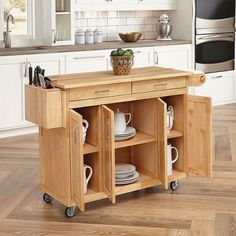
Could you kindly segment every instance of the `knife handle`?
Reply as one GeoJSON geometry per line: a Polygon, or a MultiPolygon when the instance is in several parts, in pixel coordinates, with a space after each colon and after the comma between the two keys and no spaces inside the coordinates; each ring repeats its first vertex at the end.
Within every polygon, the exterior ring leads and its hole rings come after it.
{"type": "Polygon", "coordinates": [[[33,83],[33,69],[30,65],[29,70],[29,85],[32,85],[33,83]]]}

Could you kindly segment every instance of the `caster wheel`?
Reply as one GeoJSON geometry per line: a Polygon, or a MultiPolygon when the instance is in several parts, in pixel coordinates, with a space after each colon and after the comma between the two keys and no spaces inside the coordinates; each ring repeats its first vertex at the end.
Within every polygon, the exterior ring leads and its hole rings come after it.
{"type": "Polygon", "coordinates": [[[76,207],[74,206],[70,207],[67,207],[65,210],[65,215],[69,218],[70,218],[74,217],[77,211],[76,207]]]}
{"type": "Polygon", "coordinates": [[[50,194],[44,193],[43,197],[43,201],[44,199],[45,203],[49,204],[52,203],[53,199],[54,198],[49,195],[50,194]]]}
{"type": "Polygon", "coordinates": [[[170,188],[174,191],[178,190],[179,186],[179,181],[172,181],[170,184],[170,188]]]}

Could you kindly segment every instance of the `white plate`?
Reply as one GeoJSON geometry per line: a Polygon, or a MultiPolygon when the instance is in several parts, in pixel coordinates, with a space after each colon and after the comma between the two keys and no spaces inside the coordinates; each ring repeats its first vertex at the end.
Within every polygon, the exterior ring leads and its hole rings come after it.
{"type": "Polygon", "coordinates": [[[122,136],[131,134],[132,133],[136,132],[136,129],[132,127],[127,126],[126,130],[123,132],[119,133],[115,133],[115,136],[119,136],[122,135],[122,136]]]}
{"type": "Polygon", "coordinates": [[[130,180],[137,179],[139,176],[139,174],[136,170],[133,174],[124,178],[117,178],[116,176],[116,183],[119,182],[132,181],[130,180]]]}
{"type": "Polygon", "coordinates": [[[118,174],[125,174],[130,175],[136,171],[136,167],[133,165],[126,163],[117,163],[115,166],[115,172],[116,176],[118,174]]]}
{"type": "Polygon", "coordinates": [[[135,133],[132,134],[128,136],[115,136],[115,141],[122,141],[127,140],[135,136],[137,134],[135,133]]]}
{"type": "Polygon", "coordinates": [[[120,174],[122,173],[115,174],[115,178],[118,179],[123,179],[128,178],[134,175],[136,171],[135,170],[131,173],[127,173],[129,174],[126,173],[122,174],[124,173],[120,174]]]}

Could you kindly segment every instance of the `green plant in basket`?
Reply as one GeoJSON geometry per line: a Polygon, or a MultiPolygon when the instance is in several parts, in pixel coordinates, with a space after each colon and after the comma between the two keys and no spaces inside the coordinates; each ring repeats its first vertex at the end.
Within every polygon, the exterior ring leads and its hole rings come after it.
{"type": "Polygon", "coordinates": [[[121,48],[112,51],[110,55],[111,57],[111,63],[115,75],[128,75],[130,72],[131,68],[133,64],[133,58],[134,54],[132,50],[130,49],[124,50],[121,48]]]}

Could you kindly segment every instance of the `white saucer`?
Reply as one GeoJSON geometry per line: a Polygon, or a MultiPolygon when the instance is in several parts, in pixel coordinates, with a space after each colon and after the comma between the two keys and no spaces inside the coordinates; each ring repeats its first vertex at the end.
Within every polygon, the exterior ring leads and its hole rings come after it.
{"type": "Polygon", "coordinates": [[[130,181],[134,179],[137,179],[139,176],[139,174],[136,170],[132,175],[126,176],[128,177],[118,178],[116,175],[116,182],[119,182],[130,181]]]}
{"type": "Polygon", "coordinates": [[[115,141],[122,141],[127,140],[135,136],[136,134],[136,132],[135,132],[131,134],[126,136],[115,136],[115,141]]]}
{"type": "Polygon", "coordinates": [[[131,175],[136,171],[136,167],[134,165],[126,163],[117,163],[115,166],[115,174],[117,175],[122,174],[131,175]]]}
{"type": "Polygon", "coordinates": [[[132,127],[127,126],[126,130],[123,132],[119,133],[115,133],[115,136],[128,136],[133,133],[136,132],[136,129],[132,127]]]}

